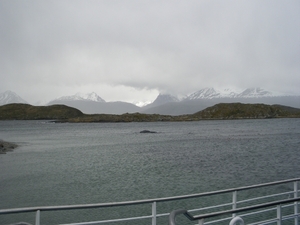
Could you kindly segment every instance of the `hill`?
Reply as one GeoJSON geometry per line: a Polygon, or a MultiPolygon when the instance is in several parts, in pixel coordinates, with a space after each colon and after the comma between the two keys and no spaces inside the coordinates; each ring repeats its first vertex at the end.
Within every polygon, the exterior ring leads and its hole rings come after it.
{"type": "Polygon", "coordinates": [[[3,105],[14,103],[22,103],[27,104],[27,102],[14,92],[10,91],[6,91],[2,93],[0,93],[0,106],[3,105]]]}
{"type": "Polygon", "coordinates": [[[300,109],[279,105],[252,104],[232,103],[221,103],[205,109],[197,113],[193,114],[193,116],[199,119],[251,119],[272,118],[295,117],[300,117],[300,109]]]}
{"type": "Polygon", "coordinates": [[[63,105],[41,106],[34,106],[27,104],[13,103],[15,104],[9,104],[2,106],[0,106],[0,120],[15,120],[13,119],[20,120],[50,120],[54,119],[56,120],[73,118],[74,117],[79,117],[83,115],[83,113],[77,109],[73,108],[63,105]]]}
{"type": "Polygon", "coordinates": [[[111,114],[83,114],[80,110],[63,105],[41,106],[33,106],[26,104],[9,104],[4,106],[0,106],[0,120],[10,120],[14,119],[21,120],[57,120],[57,122],[145,122],[168,121],[195,121],[209,119],[253,119],[276,118],[300,118],[300,109],[279,105],[252,104],[234,103],[220,103],[193,114],[180,115],[176,116],[155,114],[127,113],[121,115],[111,114]]]}

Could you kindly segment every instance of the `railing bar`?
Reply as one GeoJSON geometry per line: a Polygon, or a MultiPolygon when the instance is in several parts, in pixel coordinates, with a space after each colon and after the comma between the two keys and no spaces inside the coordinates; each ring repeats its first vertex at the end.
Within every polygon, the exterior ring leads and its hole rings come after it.
{"type": "MultiPolygon", "coordinates": [[[[270,208],[272,209],[268,209],[254,212],[243,214],[239,214],[240,217],[243,217],[252,215],[259,214],[264,212],[273,211],[271,210],[276,210],[276,208],[270,208]]],[[[233,217],[228,217],[226,218],[220,219],[218,220],[210,221],[204,224],[211,224],[217,222],[224,221],[232,218],[233,217]]],[[[270,219],[272,220],[271,223],[272,222],[276,221],[275,217],[274,219],[270,219]]],[[[265,220],[267,221],[262,221],[260,222],[264,222],[269,221],[270,222],[270,220],[265,220]]],[[[297,217],[296,216],[292,214],[291,216],[293,217],[297,217]]],[[[254,224],[258,224],[256,223],[258,222],[254,223],[254,224]]]]}
{"type": "Polygon", "coordinates": [[[220,222],[232,219],[232,217],[228,217],[220,219],[216,220],[210,221],[204,223],[205,225],[208,224],[212,224],[218,222],[220,222]]]}
{"type": "MultiPolygon", "coordinates": [[[[278,219],[276,218],[272,218],[274,219],[265,220],[252,223],[251,223],[247,225],[255,225],[259,224],[260,225],[273,223],[277,221],[278,219]]],[[[292,214],[290,215],[289,215],[282,217],[282,220],[285,220],[294,218],[299,216],[299,214],[297,215],[292,214]]],[[[242,216],[244,215],[239,215],[242,216]]]]}
{"type": "Polygon", "coordinates": [[[170,213],[164,213],[160,214],[155,215],[158,217],[169,216],[170,213]]]}
{"type": "MultiPolygon", "coordinates": [[[[83,225],[90,224],[105,223],[116,222],[132,220],[144,219],[148,219],[152,218],[152,215],[147,216],[133,217],[126,218],[123,218],[111,220],[103,220],[97,221],[85,222],[65,224],[59,224],[62,225],[83,225]]],[[[156,217],[159,217],[168,216],[171,214],[169,213],[163,213],[161,214],[157,214],[156,217]]]]}
{"type": "Polygon", "coordinates": [[[276,205],[299,201],[300,201],[300,197],[297,198],[284,200],[279,201],[275,201],[262,204],[254,205],[230,210],[221,211],[219,212],[209,213],[201,215],[193,216],[193,219],[196,220],[204,218],[207,218],[222,215],[232,213],[236,213],[248,210],[254,210],[260,208],[266,207],[270,207],[274,205],[276,205]]]}
{"type": "Polygon", "coordinates": [[[286,220],[294,218],[299,217],[299,214],[295,215],[293,214],[288,215],[284,216],[283,215],[282,220],[286,220]]]}
{"type": "Polygon", "coordinates": [[[152,218],[152,216],[143,216],[139,217],[135,217],[125,218],[109,220],[96,221],[84,222],[76,223],[60,224],[61,225],[86,225],[97,224],[104,223],[119,222],[131,220],[135,220],[144,219],[152,218]]]}
{"type": "Polygon", "coordinates": [[[214,208],[218,208],[226,206],[229,206],[233,204],[231,203],[226,203],[218,205],[214,206],[212,206],[196,209],[187,210],[190,212],[201,211],[214,208]]]}
{"type": "Polygon", "coordinates": [[[276,208],[269,208],[271,209],[267,209],[253,212],[243,214],[239,214],[239,216],[248,216],[257,214],[270,211],[276,210],[276,208]]]}
{"type": "Polygon", "coordinates": [[[228,217],[224,218],[216,220],[204,222],[204,225],[213,224],[215,223],[224,221],[232,219],[232,217],[228,217]]]}
{"type": "MultiPolygon", "coordinates": [[[[143,219],[147,219],[152,218],[152,215],[150,215],[148,216],[132,217],[127,218],[123,218],[111,220],[107,220],[95,221],[89,222],[73,223],[70,224],[74,225],[81,225],[86,224],[103,223],[116,222],[128,220],[134,220],[143,219]]],[[[159,217],[168,216],[171,214],[169,213],[160,213],[162,214],[157,214],[156,217],[159,217]]],[[[69,224],[59,224],[62,225],[71,225],[69,224]]]]}
{"type": "Polygon", "coordinates": [[[275,219],[272,219],[260,221],[254,223],[246,224],[249,225],[258,225],[256,224],[263,225],[273,223],[277,221],[277,218],[273,218],[275,219]]]}
{"type": "Polygon", "coordinates": [[[285,195],[294,193],[294,191],[289,191],[291,192],[286,192],[274,194],[272,195],[262,196],[254,198],[242,200],[237,202],[238,203],[243,203],[256,200],[267,198],[281,196],[281,195],[285,195]]]}
{"type": "Polygon", "coordinates": [[[286,204],[288,205],[283,205],[282,208],[287,208],[295,205],[293,204],[286,204]]]}
{"type": "Polygon", "coordinates": [[[121,202],[105,203],[87,204],[73,205],[51,206],[28,207],[24,208],[8,209],[0,210],[0,214],[19,213],[29,212],[33,212],[38,210],[43,211],[68,210],[77,209],[95,208],[108,207],[112,207],[128,205],[133,205],[156,202],[160,202],[178,200],[191,198],[207,196],[211,195],[229,193],[229,192],[245,190],[249,189],[262,187],[281,184],[286,183],[292,182],[300,180],[300,178],[296,178],[290,179],[285,180],[266,183],[247,186],[236,188],[232,188],[216,191],[187,195],[175,196],[163,198],[149,199],[143,200],[127,201],[121,202]]]}
{"type": "Polygon", "coordinates": [[[171,197],[163,198],[152,200],[153,201],[167,201],[184,199],[189,198],[199,197],[208,196],[210,195],[228,193],[234,191],[238,191],[245,190],[249,189],[262,187],[276,185],[298,181],[300,180],[300,178],[293,178],[295,179],[290,179],[279,181],[272,182],[260,184],[253,185],[240,187],[238,188],[231,188],[217,191],[213,191],[209,192],[195,194],[189,195],[175,196],[171,197]]]}

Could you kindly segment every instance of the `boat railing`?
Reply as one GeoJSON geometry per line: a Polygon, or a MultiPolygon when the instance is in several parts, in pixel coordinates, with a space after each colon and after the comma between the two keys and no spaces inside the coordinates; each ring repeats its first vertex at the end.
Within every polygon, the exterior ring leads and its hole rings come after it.
{"type": "Polygon", "coordinates": [[[198,224],[200,225],[204,224],[205,219],[224,215],[233,214],[234,216],[230,221],[229,225],[234,225],[238,222],[244,223],[243,216],[251,215],[260,213],[265,212],[265,210],[261,211],[252,212],[251,214],[242,214],[236,217],[236,213],[246,212],[248,211],[276,206],[276,217],[268,220],[262,221],[257,221],[253,224],[270,224],[275,222],[280,225],[282,221],[289,219],[295,219],[295,224],[299,224],[298,223],[299,212],[285,216],[282,215],[282,209],[287,206],[293,206],[300,201],[300,197],[297,198],[295,198],[277,201],[270,202],[262,204],[253,205],[251,206],[228,210],[221,211],[194,216],[185,209],[174,210],[170,213],[169,218],[169,225],[176,225],[175,221],[175,217],[181,214],[185,215],[189,220],[194,221],[198,221],[198,224]],[[293,203],[294,204],[286,205],[289,203],[293,203]]]}
{"type": "MultiPolygon", "coordinates": [[[[198,221],[198,224],[229,224],[233,225],[238,222],[244,220],[248,220],[247,224],[270,224],[275,222],[280,225],[283,220],[293,220],[293,224],[299,225],[299,191],[298,184],[300,178],[291,179],[266,183],[234,188],[195,194],[168,197],[142,200],[106,203],[71,205],[30,207],[9,209],[0,209],[0,221],[1,215],[22,213],[35,212],[35,225],[41,225],[41,213],[47,211],[55,211],[72,210],[101,208],[126,207],[133,205],[141,206],[147,204],[151,204],[152,213],[147,215],[133,216],[119,218],[103,219],[92,221],[74,222],[64,224],[82,225],[119,223],[129,221],[132,225],[134,221],[139,220],[138,224],[141,224],[140,220],[152,220],[152,225],[156,225],[158,219],[165,218],[166,224],[169,218],[169,224],[175,225],[175,218],[177,215],[184,214],[192,221],[198,221]],[[178,210],[174,209],[162,212],[161,206],[158,210],[157,204],[161,204],[165,202],[187,200],[194,200],[189,210],[178,210]],[[275,218],[269,218],[274,215],[273,211],[275,211],[275,218]],[[257,223],[258,219],[264,222],[257,223]],[[207,199],[215,199],[212,201],[207,201],[207,199]],[[199,215],[191,215],[196,213],[199,215]]],[[[185,202],[185,206],[189,204],[185,202]]],[[[178,217],[182,220],[184,218],[178,217]]]]}

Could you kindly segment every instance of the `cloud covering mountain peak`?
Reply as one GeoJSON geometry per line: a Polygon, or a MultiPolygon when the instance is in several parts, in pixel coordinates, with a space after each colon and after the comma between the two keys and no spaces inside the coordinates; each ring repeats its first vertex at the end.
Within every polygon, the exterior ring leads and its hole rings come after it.
{"type": "Polygon", "coordinates": [[[94,92],[88,93],[81,93],[79,92],[74,95],[68,96],[63,96],[59,98],[55,99],[55,101],[66,101],[64,100],[73,101],[77,100],[88,101],[101,102],[105,102],[105,100],[103,99],[94,92]]]}

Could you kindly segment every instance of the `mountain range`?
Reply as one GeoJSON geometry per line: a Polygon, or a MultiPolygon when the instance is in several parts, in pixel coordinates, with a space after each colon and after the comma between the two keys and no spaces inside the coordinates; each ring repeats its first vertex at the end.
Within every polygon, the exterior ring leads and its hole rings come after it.
{"type": "Polygon", "coordinates": [[[205,99],[222,98],[250,98],[254,97],[254,98],[275,96],[274,94],[261,88],[249,88],[241,92],[240,92],[236,90],[230,89],[217,90],[213,88],[204,88],[188,96],[185,100],[205,99]]]}
{"type": "MultiPolygon", "coordinates": [[[[142,107],[136,105],[131,103],[118,101],[114,102],[107,102],[94,92],[87,94],[76,93],[75,95],[69,96],[64,96],[51,101],[46,105],[52,105],[61,104],[79,109],[81,111],[86,114],[116,114],[133,113],[137,112],[149,114],[172,115],[181,115],[194,113],[219,103],[235,103],[233,102],[250,103],[279,104],[297,108],[300,108],[300,95],[296,96],[287,96],[273,93],[261,88],[249,88],[243,91],[228,89],[219,90],[212,88],[204,88],[187,96],[187,97],[180,99],[175,96],[167,94],[159,94],[153,102],[142,107]]],[[[11,103],[27,103],[22,98],[12,91],[7,91],[0,94],[0,105],[3,105],[11,103]]]]}

